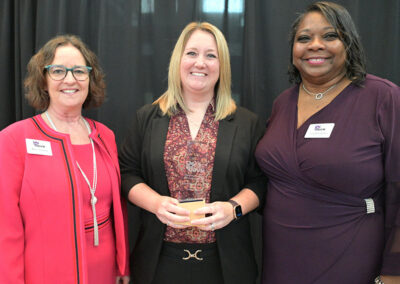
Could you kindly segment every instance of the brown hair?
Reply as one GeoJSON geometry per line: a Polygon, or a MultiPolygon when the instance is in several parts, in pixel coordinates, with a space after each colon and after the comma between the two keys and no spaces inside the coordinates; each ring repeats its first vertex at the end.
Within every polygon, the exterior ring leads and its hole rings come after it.
{"type": "Polygon", "coordinates": [[[45,66],[51,64],[54,58],[57,47],[72,45],[80,51],[86,61],[86,65],[92,67],[89,77],[89,90],[88,95],[83,105],[83,108],[99,107],[104,102],[105,98],[105,89],[104,74],[100,66],[96,56],[85,44],[80,38],[74,35],[60,35],[53,38],[46,43],[30,60],[27,67],[27,76],[24,82],[26,93],[25,95],[30,105],[37,110],[46,110],[50,103],[50,98],[46,88],[47,83],[45,73],[46,73],[45,66]]]}

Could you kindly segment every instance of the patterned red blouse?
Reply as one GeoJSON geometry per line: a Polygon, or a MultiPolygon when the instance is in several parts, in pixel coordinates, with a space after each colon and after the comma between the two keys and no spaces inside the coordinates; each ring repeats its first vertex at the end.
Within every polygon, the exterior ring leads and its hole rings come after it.
{"type": "MultiPolygon", "coordinates": [[[[198,198],[204,198],[208,204],[210,201],[210,196],[212,175],[219,122],[214,120],[214,112],[213,105],[210,104],[207,110],[195,140],[192,140],[186,114],[182,110],[171,117],[169,124],[168,132],[164,150],[164,161],[168,184],[171,196],[179,200],[198,198]]],[[[167,226],[164,238],[164,241],[180,243],[210,243],[216,241],[215,232],[211,231],[203,231],[196,227],[191,227],[184,229],[177,229],[167,226]]]]}

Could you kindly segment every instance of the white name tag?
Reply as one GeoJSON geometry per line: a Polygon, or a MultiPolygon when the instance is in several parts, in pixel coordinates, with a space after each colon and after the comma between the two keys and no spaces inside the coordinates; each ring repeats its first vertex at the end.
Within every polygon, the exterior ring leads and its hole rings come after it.
{"type": "Polygon", "coordinates": [[[26,141],[27,153],[32,154],[41,155],[52,156],[52,152],[51,145],[49,141],[45,141],[32,139],[26,139],[26,141]]]}
{"type": "Polygon", "coordinates": [[[305,138],[329,138],[333,130],[335,124],[333,123],[321,123],[319,124],[310,124],[310,125],[304,137],[305,138]]]}

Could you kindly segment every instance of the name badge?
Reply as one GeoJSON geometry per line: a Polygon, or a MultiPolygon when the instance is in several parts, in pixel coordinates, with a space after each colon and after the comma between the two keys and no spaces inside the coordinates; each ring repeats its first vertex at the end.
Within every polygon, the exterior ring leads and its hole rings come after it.
{"type": "Polygon", "coordinates": [[[329,138],[333,130],[335,124],[333,123],[320,123],[318,124],[310,124],[308,129],[304,137],[305,138],[329,138]]]}
{"type": "Polygon", "coordinates": [[[51,145],[49,141],[45,141],[33,139],[26,139],[26,143],[27,153],[32,154],[41,155],[52,156],[52,152],[51,145]]]}

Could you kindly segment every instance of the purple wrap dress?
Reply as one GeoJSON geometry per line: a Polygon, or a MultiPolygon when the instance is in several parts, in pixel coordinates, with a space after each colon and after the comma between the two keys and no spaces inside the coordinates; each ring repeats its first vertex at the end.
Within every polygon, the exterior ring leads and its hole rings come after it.
{"type": "Polygon", "coordinates": [[[262,283],[303,284],[319,283],[324,284],[370,284],[378,274],[400,275],[400,92],[400,88],[391,82],[368,74],[363,87],[350,84],[328,105],[316,113],[297,129],[297,117],[298,85],[283,92],[275,101],[266,133],[257,146],[256,157],[261,168],[269,176],[269,185],[263,212],[263,268],[262,283]],[[308,128],[325,123],[335,123],[329,138],[304,138],[308,128]]]}

